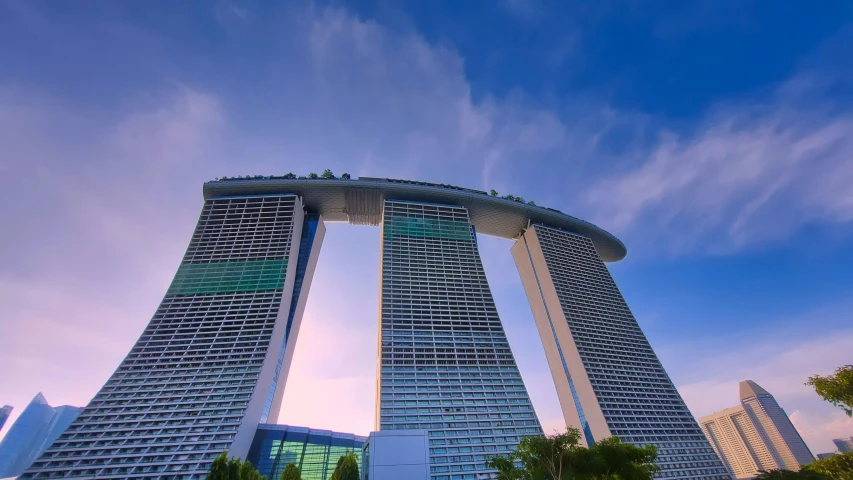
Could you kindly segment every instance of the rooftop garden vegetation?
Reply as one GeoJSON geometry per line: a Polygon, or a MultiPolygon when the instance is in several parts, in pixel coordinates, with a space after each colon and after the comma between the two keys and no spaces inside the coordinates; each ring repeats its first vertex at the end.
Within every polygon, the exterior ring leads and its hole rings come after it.
{"type": "MultiPolygon", "coordinates": [[[[348,173],[344,173],[339,177],[335,176],[330,169],[326,169],[320,174],[312,172],[304,176],[298,176],[291,172],[281,176],[266,176],[262,175],[229,177],[225,176],[216,178],[215,181],[236,180],[267,179],[320,179],[333,179],[350,180],[352,176],[348,173]]],[[[501,196],[496,190],[491,189],[488,195],[533,206],[538,206],[533,200],[527,201],[522,197],[509,194],[501,196]]],[[[410,182],[414,184],[422,183],[425,185],[459,189],[459,187],[441,184],[430,184],[423,182],[410,182]]],[[[545,207],[541,207],[555,212],[562,213],[561,211],[551,208],[545,207]]],[[[470,191],[485,195],[485,192],[470,191]]]]}

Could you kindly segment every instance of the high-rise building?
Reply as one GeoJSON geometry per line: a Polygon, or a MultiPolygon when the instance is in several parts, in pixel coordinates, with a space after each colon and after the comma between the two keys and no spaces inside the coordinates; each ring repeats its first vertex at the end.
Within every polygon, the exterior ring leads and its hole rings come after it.
{"type": "Polygon", "coordinates": [[[485,462],[488,456],[509,453],[523,435],[542,435],[541,429],[510,349],[487,282],[467,210],[460,206],[386,200],[383,208],[381,263],[380,367],[377,430],[417,429],[429,431],[431,473],[434,480],[449,480],[454,475],[486,473],[485,462]]]}
{"type": "Polygon", "coordinates": [[[714,448],[736,478],[750,478],[756,475],[759,470],[769,471],[779,469],[798,471],[802,465],[807,465],[815,459],[784,411],[768,392],[751,380],[745,380],[739,384],[741,405],[724,410],[699,419],[703,431],[714,448]]]}
{"type": "Polygon", "coordinates": [[[304,302],[299,302],[299,292],[307,294],[324,230],[319,216],[305,216],[300,198],[291,194],[259,196],[228,196],[207,199],[184,259],[155,315],[118,369],[72,425],[22,478],[203,478],[213,459],[224,450],[245,459],[258,424],[278,415],[274,400],[281,397],[304,302]]]}
{"type": "Polygon", "coordinates": [[[355,454],[361,471],[364,467],[362,459],[362,450],[368,438],[356,435],[294,426],[260,424],[247,458],[258,470],[260,474],[269,479],[280,479],[286,465],[292,463],[300,470],[302,480],[328,480],[335,468],[340,457],[349,454],[355,454]]]}
{"type": "Polygon", "coordinates": [[[645,337],[603,262],[592,240],[584,236],[539,224],[530,225],[511,249],[523,282],[545,350],[564,416],[569,424],[581,428],[587,445],[612,435],[636,445],[653,444],[658,447],[658,464],[663,478],[691,478],[728,479],[729,475],[703,434],[645,337]]]}
{"type": "Polygon", "coordinates": [[[11,413],[13,409],[13,407],[8,405],[6,405],[1,408],[0,409],[0,429],[1,431],[4,426],[6,421],[11,413]]]}
{"type": "Polygon", "coordinates": [[[20,475],[36,458],[43,453],[70,424],[82,409],[69,406],[51,407],[42,393],[38,393],[10,428],[0,445],[0,478],[13,477],[20,475]]]}
{"type": "Polygon", "coordinates": [[[835,439],[832,440],[836,446],[839,452],[845,453],[849,452],[853,452],[853,436],[850,437],[835,439]]]}
{"type": "Polygon", "coordinates": [[[662,479],[723,479],[728,475],[696,424],[632,316],[603,263],[621,260],[628,251],[617,238],[596,226],[555,210],[460,187],[390,179],[300,179],[289,176],[218,180],[204,184],[204,207],[186,253],[160,306],[123,362],[78,418],[21,478],[140,478],[201,479],[222,450],[245,459],[259,426],[277,419],[303,311],[327,221],[382,227],[376,428],[376,473],[419,472],[436,480],[479,480],[495,475],[484,466],[487,456],[510,452],[522,436],[542,433],[497,313],[479,255],[476,233],[517,240],[513,250],[549,361],[567,424],[582,429],[589,443],[616,434],[632,444],[659,446],[662,479]],[[395,446],[411,445],[410,454],[394,458],[395,446]]]}

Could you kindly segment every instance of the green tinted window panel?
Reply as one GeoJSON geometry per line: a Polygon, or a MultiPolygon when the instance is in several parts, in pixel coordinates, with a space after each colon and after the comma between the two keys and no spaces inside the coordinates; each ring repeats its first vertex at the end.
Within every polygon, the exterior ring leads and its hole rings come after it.
{"type": "Polygon", "coordinates": [[[181,264],[166,295],[188,295],[245,292],[254,291],[277,290],[283,288],[286,271],[287,259],[278,259],[274,260],[257,260],[190,264],[181,264]]]}
{"type": "Polygon", "coordinates": [[[393,241],[395,237],[402,236],[420,238],[432,238],[470,241],[472,233],[468,222],[462,221],[440,219],[424,218],[417,218],[398,216],[391,216],[390,221],[386,220],[384,224],[384,234],[386,240],[393,241]]]}

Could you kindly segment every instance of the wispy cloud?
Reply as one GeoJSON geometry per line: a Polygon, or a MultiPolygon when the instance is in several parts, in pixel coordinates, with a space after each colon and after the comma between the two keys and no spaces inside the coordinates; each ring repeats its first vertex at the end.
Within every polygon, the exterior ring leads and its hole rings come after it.
{"type": "Polygon", "coordinates": [[[853,219],[853,191],[848,187],[853,179],[853,117],[848,112],[835,110],[822,98],[816,104],[802,105],[801,98],[805,92],[813,98],[819,85],[798,77],[781,87],[766,103],[758,105],[744,104],[722,107],[710,114],[694,132],[678,134],[664,131],[650,150],[630,152],[639,158],[635,166],[622,173],[600,179],[586,192],[586,201],[601,222],[619,232],[652,231],[671,240],[666,246],[684,251],[697,249],[729,251],[757,243],[786,237],[810,222],[848,222],[853,219]]]}

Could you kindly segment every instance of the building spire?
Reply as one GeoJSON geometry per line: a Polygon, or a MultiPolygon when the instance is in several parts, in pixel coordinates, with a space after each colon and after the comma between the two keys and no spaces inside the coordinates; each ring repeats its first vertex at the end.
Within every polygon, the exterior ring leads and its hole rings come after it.
{"type": "Polygon", "coordinates": [[[752,380],[744,380],[739,383],[740,400],[743,401],[749,398],[753,397],[757,397],[759,395],[770,395],[769,392],[764,389],[752,380]]]}

